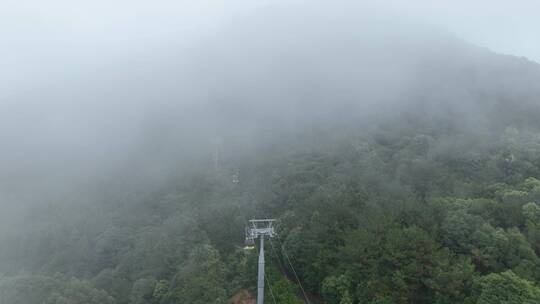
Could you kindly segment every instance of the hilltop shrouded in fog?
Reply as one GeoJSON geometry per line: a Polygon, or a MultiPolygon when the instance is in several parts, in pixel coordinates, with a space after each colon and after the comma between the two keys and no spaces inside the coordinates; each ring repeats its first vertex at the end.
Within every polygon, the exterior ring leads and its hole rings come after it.
{"type": "Polygon", "coordinates": [[[134,36],[113,38],[95,48],[67,35],[43,42],[43,62],[33,60],[34,74],[21,70],[0,97],[0,207],[0,303],[224,303],[253,292],[257,254],[241,250],[246,219],[271,216],[277,218],[279,238],[267,265],[268,283],[281,303],[302,303],[290,269],[282,263],[283,253],[289,253],[313,303],[535,303],[540,300],[540,180],[540,65],[524,58],[494,53],[437,27],[375,5],[272,4],[223,21],[195,35],[184,27],[148,35],[154,25],[134,36]]]}
{"type": "Polygon", "coordinates": [[[100,57],[91,65],[71,67],[69,60],[58,62],[60,72],[49,70],[49,76],[36,76],[43,84],[28,83],[29,87],[20,87],[3,99],[2,132],[6,147],[3,154],[4,180],[12,180],[20,174],[26,182],[34,176],[41,182],[56,175],[103,177],[120,165],[142,167],[181,161],[184,157],[210,153],[212,138],[230,136],[235,141],[262,144],[269,137],[290,136],[310,126],[359,123],[371,125],[370,117],[388,118],[406,113],[422,116],[422,112],[446,120],[476,125],[468,131],[494,123],[486,116],[500,100],[517,101],[521,104],[534,102],[539,89],[534,85],[540,72],[538,65],[523,59],[498,55],[464,42],[446,33],[373,8],[357,6],[347,14],[341,9],[315,5],[311,7],[277,7],[237,19],[193,46],[176,49],[174,42],[143,51],[136,49],[125,56],[100,57]]]}

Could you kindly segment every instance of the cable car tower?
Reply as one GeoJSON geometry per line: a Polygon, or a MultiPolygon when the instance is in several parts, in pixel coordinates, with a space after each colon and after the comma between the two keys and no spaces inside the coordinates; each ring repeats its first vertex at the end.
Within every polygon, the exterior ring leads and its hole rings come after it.
{"type": "Polygon", "coordinates": [[[264,304],[264,286],[265,270],[264,247],[264,240],[265,236],[274,237],[275,233],[273,225],[276,219],[255,219],[249,221],[249,225],[246,228],[246,246],[253,247],[255,243],[255,239],[259,237],[260,243],[259,257],[258,264],[258,285],[257,304],[264,304]]]}

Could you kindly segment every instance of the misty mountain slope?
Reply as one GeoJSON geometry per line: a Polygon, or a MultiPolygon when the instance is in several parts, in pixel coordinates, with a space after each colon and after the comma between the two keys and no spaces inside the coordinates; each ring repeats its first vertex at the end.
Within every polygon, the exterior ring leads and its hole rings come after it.
{"type": "Polygon", "coordinates": [[[491,111],[516,112],[511,121],[502,122],[500,129],[524,119],[534,122],[538,92],[537,82],[540,72],[537,64],[510,56],[500,56],[465,43],[447,34],[392,16],[382,17],[375,13],[370,17],[315,5],[298,15],[296,10],[278,9],[241,18],[188,51],[188,57],[171,42],[172,48],[157,47],[152,51],[132,52],[135,57],[115,58],[115,69],[108,58],[91,70],[83,70],[78,78],[48,80],[54,84],[36,91],[10,95],[2,115],[2,136],[7,140],[2,163],[4,192],[13,192],[20,179],[28,182],[36,177],[35,187],[42,187],[44,178],[60,181],[56,184],[47,184],[47,188],[62,188],[63,181],[70,180],[85,184],[88,178],[79,178],[80,172],[92,180],[123,173],[129,167],[153,179],[180,165],[179,158],[197,162],[202,149],[206,160],[216,138],[224,138],[243,149],[248,149],[252,142],[287,137],[312,125],[355,124],[371,125],[370,116],[387,118],[402,113],[452,121],[469,117],[465,129],[491,129],[494,120],[491,111]],[[34,158],[21,159],[28,151],[36,151],[34,158]],[[13,136],[15,130],[22,136],[13,136]]]}
{"type": "Polygon", "coordinates": [[[13,106],[11,114],[1,113],[1,134],[7,149],[1,156],[0,191],[2,206],[0,240],[0,303],[160,303],[225,303],[240,290],[255,288],[257,253],[242,249],[246,220],[256,217],[277,218],[279,238],[273,239],[267,255],[268,281],[279,303],[301,303],[299,289],[283,259],[286,252],[308,292],[325,303],[526,303],[540,303],[540,86],[540,65],[521,58],[498,55],[435,30],[387,17],[360,17],[315,7],[303,12],[278,10],[241,18],[190,51],[190,60],[182,61],[175,49],[158,50],[144,65],[125,57],[125,69],[99,71],[75,86],[53,87],[36,95],[51,103],[40,103],[32,93],[20,96],[26,103],[13,106]],[[18,125],[24,127],[19,134],[7,128],[18,125]]]}

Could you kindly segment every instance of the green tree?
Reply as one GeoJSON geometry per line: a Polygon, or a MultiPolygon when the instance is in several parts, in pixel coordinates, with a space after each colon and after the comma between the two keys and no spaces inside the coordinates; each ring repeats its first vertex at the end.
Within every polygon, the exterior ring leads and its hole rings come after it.
{"type": "Polygon", "coordinates": [[[202,245],[194,249],[191,253],[187,261],[175,276],[170,287],[170,291],[168,297],[173,303],[185,303],[202,304],[209,303],[222,304],[227,303],[227,292],[225,288],[227,285],[225,267],[220,258],[219,252],[210,245],[202,245]]]}
{"type": "Polygon", "coordinates": [[[133,285],[131,293],[129,298],[130,304],[151,304],[153,300],[153,295],[157,282],[154,277],[148,277],[142,278],[137,280],[133,285]]]}
{"type": "Polygon", "coordinates": [[[0,298],[3,304],[66,304],[77,303],[100,304],[116,304],[115,299],[104,291],[95,288],[87,281],[79,280],[75,278],[67,279],[60,275],[51,276],[33,275],[21,275],[12,277],[4,277],[0,278],[0,298]]]}
{"type": "Polygon", "coordinates": [[[322,284],[322,294],[327,301],[331,304],[352,304],[354,300],[353,295],[351,295],[352,285],[351,278],[346,275],[341,275],[337,276],[330,276],[325,279],[322,284]]]}
{"type": "MultiPolygon", "coordinates": [[[[473,268],[468,260],[455,257],[449,250],[442,248],[429,233],[417,227],[400,227],[395,224],[378,231],[356,230],[349,235],[346,245],[343,249],[349,265],[353,270],[352,284],[347,284],[339,286],[352,286],[356,289],[352,294],[356,295],[358,301],[367,302],[376,300],[385,301],[391,300],[395,303],[432,303],[439,299],[458,301],[464,297],[464,293],[472,276],[473,268]]],[[[335,279],[328,279],[326,287],[329,292],[333,290],[333,299],[337,298],[345,292],[339,292],[335,279]]]]}
{"type": "Polygon", "coordinates": [[[466,300],[466,304],[533,304],[540,303],[540,288],[537,287],[532,283],[516,275],[511,271],[507,271],[499,274],[493,273],[476,279],[472,288],[472,295],[466,300]]]}
{"type": "Polygon", "coordinates": [[[528,240],[535,250],[537,254],[540,254],[540,207],[535,203],[529,203],[523,206],[523,212],[525,219],[525,234],[528,240]]]}

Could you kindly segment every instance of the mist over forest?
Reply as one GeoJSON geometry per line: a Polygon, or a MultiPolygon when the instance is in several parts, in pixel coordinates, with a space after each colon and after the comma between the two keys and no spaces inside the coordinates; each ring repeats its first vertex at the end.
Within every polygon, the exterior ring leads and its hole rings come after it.
{"type": "Polygon", "coordinates": [[[267,303],[391,304],[422,303],[451,304],[540,303],[540,64],[523,57],[502,55],[468,41],[443,28],[373,5],[302,4],[269,5],[237,16],[187,42],[172,34],[163,40],[134,45],[132,49],[83,48],[54,40],[42,42],[46,59],[22,77],[4,82],[0,99],[0,304],[98,303],[103,304],[256,303],[257,250],[244,250],[244,228],[250,218],[275,218],[278,236],[267,250],[267,303]],[[285,262],[290,256],[295,269],[285,262]]]}

